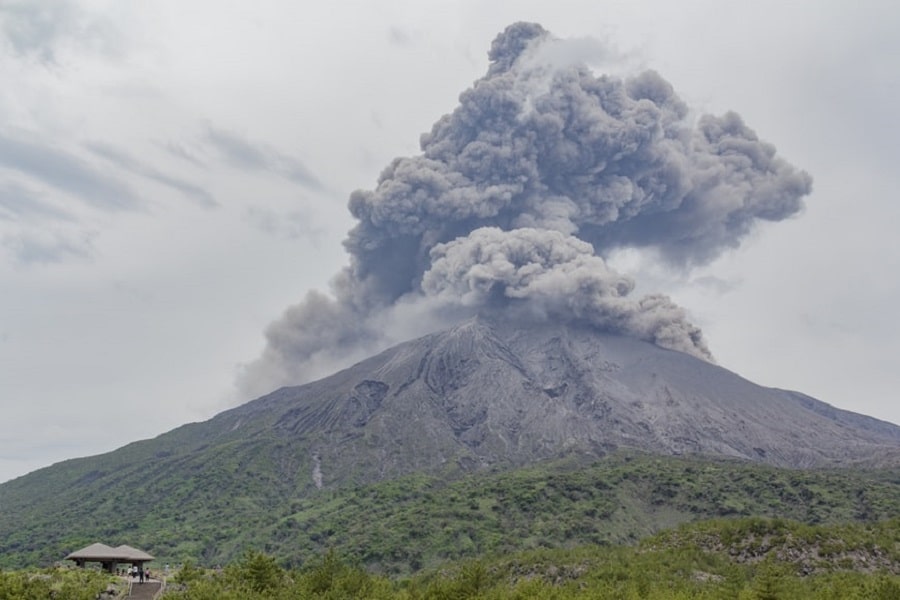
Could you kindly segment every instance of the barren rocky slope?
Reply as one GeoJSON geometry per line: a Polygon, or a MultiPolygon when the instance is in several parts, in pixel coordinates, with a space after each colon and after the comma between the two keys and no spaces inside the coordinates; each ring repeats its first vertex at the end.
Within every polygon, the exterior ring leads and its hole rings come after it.
{"type": "Polygon", "coordinates": [[[663,454],[695,453],[741,458],[782,466],[800,467],[884,462],[900,450],[900,427],[838,409],[798,393],[761,387],[709,362],[633,339],[601,333],[591,328],[548,324],[520,328],[501,321],[473,319],[451,329],[397,346],[333,376],[308,385],[284,389],[215,417],[216,429],[249,435],[264,428],[287,438],[302,439],[309,455],[310,480],[319,485],[340,484],[350,472],[364,479],[378,479],[419,470],[519,465],[569,452],[598,454],[623,446],[663,454]]]}

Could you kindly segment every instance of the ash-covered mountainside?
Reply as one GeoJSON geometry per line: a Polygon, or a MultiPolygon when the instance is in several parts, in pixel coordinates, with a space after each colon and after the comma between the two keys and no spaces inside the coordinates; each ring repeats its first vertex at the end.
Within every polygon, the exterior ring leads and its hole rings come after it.
{"type": "Polygon", "coordinates": [[[286,388],[218,416],[216,429],[250,436],[265,433],[301,441],[310,454],[311,482],[325,487],[352,479],[374,480],[419,470],[472,469],[520,465],[571,452],[600,455],[624,447],[669,455],[691,453],[740,458],[782,466],[802,467],[884,462],[900,451],[900,428],[889,423],[847,412],[797,393],[758,386],[722,368],[692,356],[632,338],[603,333],[587,325],[536,324],[476,318],[450,329],[399,345],[332,376],[307,385],[286,388]]]}

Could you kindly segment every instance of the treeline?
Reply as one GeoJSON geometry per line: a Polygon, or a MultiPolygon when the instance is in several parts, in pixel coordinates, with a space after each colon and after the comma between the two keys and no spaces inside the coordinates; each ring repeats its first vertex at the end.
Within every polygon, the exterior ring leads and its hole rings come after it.
{"type": "Polygon", "coordinates": [[[284,569],[271,557],[253,550],[222,570],[204,571],[188,563],[169,584],[164,600],[260,600],[368,598],[373,600],[544,599],[715,599],[732,598],[740,600],[840,599],[895,600],[900,597],[900,562],[897,557],[900,522],[830,528],[814,527],[781,520],[746,519],[710,522],[666,532],[635,546],[621,547],[585,546],[572,549],[550,549],[454,563],[403,580],[392,580],[343,561],[332,550],[302,570],[284,569]]]}
{"type": "MultiPolygon", "coordinates": [[[[341,600],[358,598],[376,600],[521,600],[532,598],[552,600],[614,598],[624,600],[712,599],[761,600],[895,600],[900,598],[900,519],[869,523],[817,526],[781,519],[746,518],[716,520],[680,526],[628,546],[585,545],[566,549],[541,549],[451,562],[398,579],[375,573],[331,549],[296,569],[268,554],[253,549],[221,569],[204,569],[189,561],[170,577],[161,600],[341,600]]],[[[123,598],[129,584],[123,579],[93,570],[67,569],[0,571],[0,600],[86,600],[123,598]]]]}

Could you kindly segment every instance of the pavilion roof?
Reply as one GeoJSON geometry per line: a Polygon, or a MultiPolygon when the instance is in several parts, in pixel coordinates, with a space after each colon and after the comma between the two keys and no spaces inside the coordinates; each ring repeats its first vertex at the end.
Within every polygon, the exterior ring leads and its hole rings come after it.
{"type": "Polygon", "coordinates": [[[80,550],[71,553],[64,558],[68,560],[107,561],[117,561],[121,562],[130,561],[149,561],[154,560],[154,557],[144,551],[125,545],[121,545],[115,548],[106,545],[101,543],[94,543],[80,550]]]}
{"type": "Polygon", "coordinates": [[[64,558],[68,560],[81,559],[88,559],[98,557],[108,558],[115,552],[111,547],[101,543],[94,543],[80,550],[71,553],[64,558]]]}
{"type": "Polygon", "coordinates": [[[141,550],[125,545],[120,545],[113,550],[119,552],[126,556],[130,559],[134,560],[149,561],[154,560],[153,556],[141,550]]]}

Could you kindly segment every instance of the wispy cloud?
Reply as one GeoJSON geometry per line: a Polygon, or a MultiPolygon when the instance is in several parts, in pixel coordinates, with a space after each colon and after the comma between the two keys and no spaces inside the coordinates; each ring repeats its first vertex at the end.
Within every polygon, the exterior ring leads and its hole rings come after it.
{"type": "Polygon", "coordinates": [[[301,211],[292,211],[281,213],[258,207],[253,207],[246,210],[245,217],[254,227],[270,235],[287,239],[320,238],[325,235],[325,231],[320,227],[314,225],[312,217],[308,213],[301,211]]]}
{"type": "Polygon", "coordinates": [[[77,197],[85,203],[97,209],[108,211],[134,210],[139,208],[140,200],[127,186],[115,178],[103,174],[88,163],[73,154],[38,143],[16,139],[0,133],[0,167],[10,168],[52,187],[77,197]]]}
{"type": "Polygon", "coordinates": [[[0,29],[17,54],[34,56],[45,62],[55,62],[55,43],[66,31],[71,29],[77,20],[77,8],[70,2],[16,2],[0,4],[0,29]]]}
{"type": "Polygon", "coordinates": [[[207,165],[197,157],[195,153],[193,152],[183,144],[171,141],[159,144],[163,149],[172,155],[191,164],[196,167],[206,169],[207,165]]]}
{"type": "Polygon", "coordinates": [[[71,258],[87,259],[93,255],[93,248],[91,236],[86,234],[79,237],[72,237],[60,232],[23,232],[18,234],[2,236],[0,243],[14,258],[19,264],[25,265],[59,263],[71,258]]]}
{"type": "Polygon", "coordinates": [[[255,170],[272,172],[311,189],[321,189],[322,185],[316,176],[300,161],[294,158],[283,154],[274,149],[262,144],[255,144],[235,134],[218,129],[210,128],[207,133],[206,138],[231,165],[246,170],[255,170]]]}
{"type": "Polygon", "coordinates": [[[179,191],[204,206],[213,207],[218,205],[213,196],[206,190],[196,185],[165,173],[153,167],[139,161],[125,151],[115,148],[111,145],[99,142],[92,142],[85,145],[89,150],[125,170],[152,180],[179,191]]]}
{"type": "Polygon", "coordinates": [[[60,49],[65,44],[88,48],[111,56],[121,53],[123,38],[110,21],[101,15],[93,15],[85,11],[73,1],[4,0],[0,5],[0,33],[9,43],[13,51],[18,55],[32,57],[46,64],[58,63],[60,49]]]}
{"type": "Polygon", "coordinates": [[[17,221],[30,219],[70,221],[74,219],[71,214],[45,201],[36,193],[15,182],[0,182],[0,220],[17,221]]]}

